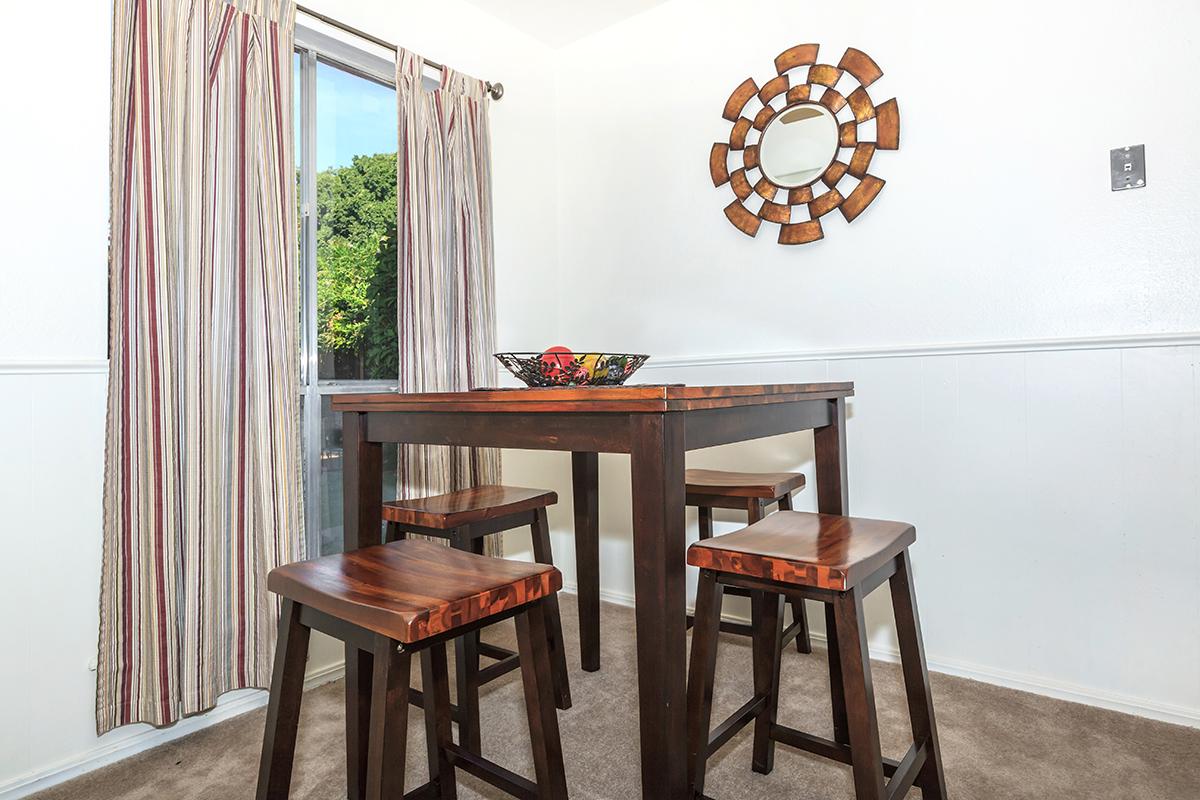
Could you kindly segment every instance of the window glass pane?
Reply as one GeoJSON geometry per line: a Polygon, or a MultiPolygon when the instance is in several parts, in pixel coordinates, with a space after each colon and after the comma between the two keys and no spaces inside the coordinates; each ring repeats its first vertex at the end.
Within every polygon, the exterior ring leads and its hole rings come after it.
{"type": "MultiPolygon", "coordinates": [[[[326,395],[321,398],[321,430],[322,434],[320,464],[319,542],[321,555],[342,551],[343,496],[343,458],[342,413],[332,411],[332,398],[326,395]]],[[[398,446],[386,444],[383,448],[383,500],[391,500],[396,498],[398,446]]]]}
{"type": "Polygon", "coordinates": [[[294,51],[293,60],[294,158],[296,173],[296,211],[297,233],[296,239],[298,275],[297,296],[299,302],[297,310],[300,322],[301,338],[301,351],[297,357],[301,359],[302,373],[305,368],[306,333],[304,333],[306,318],[304,306],[305,298],[304,287],[308,281],[309,269],[304,257],[304,230],[303,199],[304,195],[303,178],[305,171],[302,130],[306,122],[303,116],[302,89],[302,55],[294,51]]]}
{"type": "Polygon", "coordinates": [[[319,378],[329,380],[394,379],[398,376],[396,326],[396,171],[397,121],[395,89],[324,63],[318,63],[316,92],[317,306],[319,378]]]}
{"type": "Polygon", "coordinates": [[[297,178],[299,182],[300,167],[302,154],[301,141],[301,127],[303,123],[301,112],[301,55],[298,51],[293,53],[293,97],[294,119],[294,149],[297,172],[297,178]]]}

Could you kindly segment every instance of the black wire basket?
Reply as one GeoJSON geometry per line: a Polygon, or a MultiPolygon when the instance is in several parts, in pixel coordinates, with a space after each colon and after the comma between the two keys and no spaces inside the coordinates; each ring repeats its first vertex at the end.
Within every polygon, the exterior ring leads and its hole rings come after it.
{"type": "Polygon", "coordinates": [[[550,351],[545,353],[531,352],[506,352],[493,354],[516,377],[531,387],[594,386],[617,386],[622,384],[649,359],[649,355],[639,354],[588,352],[570,354],[550,351]]]}

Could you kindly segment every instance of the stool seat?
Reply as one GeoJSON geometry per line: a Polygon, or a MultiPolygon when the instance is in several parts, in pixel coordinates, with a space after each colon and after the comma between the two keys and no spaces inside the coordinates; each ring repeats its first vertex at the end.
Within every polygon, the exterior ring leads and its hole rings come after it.
{"type": "Polygon", "coordinates": [[[423,540],[406,540],[285,565],[274,569],[268,576],[269,591],[399,642],[413,643],[451,631],[528,603],[553,596],[562,586],[562,574],[552,565],[496,559],[448,548],[423,540]]]}
{"type": "Polygon", "coordinates": [[[805,486],[805,476],[801,473],[782,472],[778,473],[749,473],[699,469],[687,469],[685,474],[686,494],[711,495],[726,497],[758,498],[768,500],[779,498],[805,486]]]}
{"type": "Polygon", "coordinates": [[[737,532],[696,542],[688,550],[688,564],[701,568],[801,586],[841,591],[850,589],[891,561],[915,541],[915,527],[905,523],[790,511],[779,511],[737,532]]]}
{"type": "MultiPolygon", "coordinates": [[[[767,507],[774,504],[781,511],[790,511],[793,507],[791,493],[806,486],[804,473],[781,472],[763,473],[689,469],[685,473],[686,492],[685,497],[686,503],[697,507],[701,540],[710,539],[713,535],[713,508],[745,509],[749,524],[755,524],[767,514],[767,507]]],[[[785,630],[784,639],[788,642],[795,640],[797,650],[802,653],[812,653],[807,615],[804,600],[790,600],[793,624],[785,630]]],[[[746,635],[752,635],[752,627],[736,621],[721,621],[722,631],[746,635]]],[[[725,587],[727,594],[750,597],[749,591],[739,587],[725,587]]]]}
{"type": "Polygon", "coordinates": [[[556,492],[546,490],[496,485],[484,485],[440,495],[384,502],[382,515],[385,521],[442,530],[544,508],[557,503],[556,492]]]}
{"type": "MultiPolygon", "coordinates": [[[[453,549],[480,555],[485,553],[484,537],[528,526],[531,532],[534,560],[543,565],[553,565],[547,507],[557,502],[557,493],[547,490],[497,485],[482,485],[435,496],[410,498],[382,503],[381,516],[387,523],[385,541],[389,543],[407,539],[412,536],[445,538],[453,549]]],[[[460,741],[475,753],[481,749],[479,687],[520,667],[518,652],[482,642],[477,628],[455,640],[456,705],[453,712],[459,724],[460,741]],[[496,660],[485,668],[480,665],[480,656],[496,660]]],[[[557,597],[551,593],[545,603],[557,706],[564,710],[571,707],[568,674],[557,597]]],[[[414,704],[422,704],[425,698],[421,692],[414,691],[409,694],[414,704]]]]}

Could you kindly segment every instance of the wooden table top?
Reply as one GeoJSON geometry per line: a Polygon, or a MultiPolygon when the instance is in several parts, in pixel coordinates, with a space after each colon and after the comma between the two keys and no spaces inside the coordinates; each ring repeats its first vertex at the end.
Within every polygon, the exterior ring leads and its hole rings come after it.
{"type": "Polygon", "coordinates": [[[640,385],[609,387],[581,387],[488,389],[465,392],[406,394],[396,392],[369,394],[342,394],[332,397],[332,410],[336,412],[432,412],[455,413],[535,412],[550,413],[611,413],[683,411],[839,398],[854,395],[853,382],[827,382],[823,383],[705,386],[665,385],[640,385]]]}

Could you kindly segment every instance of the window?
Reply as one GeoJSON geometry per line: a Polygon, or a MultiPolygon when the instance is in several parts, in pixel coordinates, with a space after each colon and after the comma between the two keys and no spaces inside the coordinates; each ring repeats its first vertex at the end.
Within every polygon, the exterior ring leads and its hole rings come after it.
{"type": "MultiPolygon", "coordinates": [[[[340,415],[331,410],[331,394],[391,390],[397,381],[396,270],[396,183],[397,109],[391,62],[299,25],[294,65],[300,275],[302,280],[301,337],[305,507],[309,554],[340,551],[342,536],[342,435],[340,415]]],[[[387,447],[384,454],[385,497],[395,497],[396,446],[387,447]]]]}

